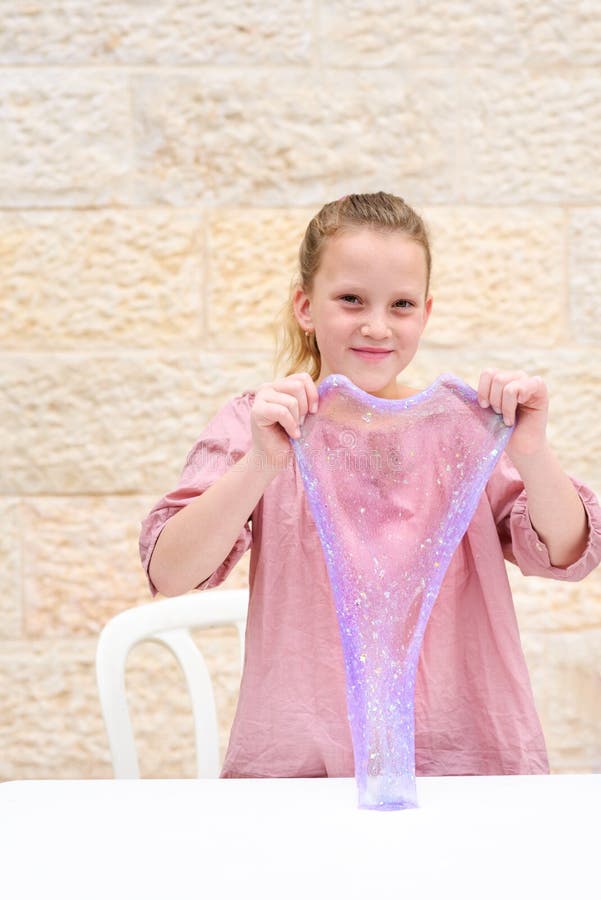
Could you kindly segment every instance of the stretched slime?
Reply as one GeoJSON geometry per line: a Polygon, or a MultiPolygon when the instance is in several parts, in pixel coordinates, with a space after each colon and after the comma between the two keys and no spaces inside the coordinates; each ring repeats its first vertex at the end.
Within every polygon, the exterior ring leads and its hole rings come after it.
{"type": "Polygon", "coordinates": [[[480,408],[475,390],[451,374],[443,374],[425,391],[403,400],[386,400],[367,394],[342,375],[330,375],[319,385],[319,412],[306,418],[299,438],[291,441],[323,549],[337,615],[345,665],[347,706],[353,746],[359,808],[398,809],[416,807],[414,708],[415,684],[419,654],[426,625],[450,561],[469,524],[485,486],[513,430],[490,408],[480,408]]]}

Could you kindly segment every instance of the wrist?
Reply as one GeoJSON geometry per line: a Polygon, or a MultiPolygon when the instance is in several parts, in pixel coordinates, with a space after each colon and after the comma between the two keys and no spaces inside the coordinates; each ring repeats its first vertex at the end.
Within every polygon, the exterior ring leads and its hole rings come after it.
{"type": "Polygon", "coordinates": [[[520,452],[513,449],[511,439],[506,448],[506,452],[513,464],[517,467],[520,465],[527,466],[538,466],[542,460],[547,460],[552,453],[552,449],[545,438],[540,444],[527,452],[520,452]]]}
{"type": "Polygon", "coordinates": [[[548,480],[556,476],[560,468],[559,462],[549,444],[545,442],[540,448],[528,453],[517,453],[513,451],[508,451],[508,455],[512,463],[518,471],[525,485],[548,480]]]}
{"type": "Polygon", "coordinates": [[[291,449],[282,451],[275,454],[260,449],[253,446],[248,452],[240,461],[244,468],[251,472],[267,484],[290,464],[291,453],[291,449]]]}

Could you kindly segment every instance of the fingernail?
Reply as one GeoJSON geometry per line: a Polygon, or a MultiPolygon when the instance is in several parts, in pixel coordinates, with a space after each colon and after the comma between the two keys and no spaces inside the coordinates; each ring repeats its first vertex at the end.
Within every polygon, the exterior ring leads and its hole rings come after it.
{"type": "Polygon", "coordinates": [[[318,410],[318,402],[317,404],[316,402],[311,405],[311,413],[316,413],[318,410]]]}
{"type": "Polygon", "coordinates": [[[482,408],[485,408],[489,406],[488,401],[482,398],[479,398],[479,403],[482,408]]]}

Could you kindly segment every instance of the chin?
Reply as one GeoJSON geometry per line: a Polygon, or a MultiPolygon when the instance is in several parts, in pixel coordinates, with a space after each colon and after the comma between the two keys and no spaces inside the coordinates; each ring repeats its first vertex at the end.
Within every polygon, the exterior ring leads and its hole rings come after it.
{"type": "Polygon", "coordinates": [[[378,379],[361,378],[353,382],[364,391],[373,395],[389,399],[396,394],[396,378],[394,381],[378,379]]]}

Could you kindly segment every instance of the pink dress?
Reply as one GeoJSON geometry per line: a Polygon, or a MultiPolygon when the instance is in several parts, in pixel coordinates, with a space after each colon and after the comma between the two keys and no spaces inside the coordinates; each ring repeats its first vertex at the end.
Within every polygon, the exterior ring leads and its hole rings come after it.
{"type": "MultiPolygon", "coordinates": [[[[549,772],[544,739],[534,703],[503,557],[518,565],[524,574],[570,581],[582,580],[601,560],[601,506],[589,487],[572,478],[587,512],[590,538],[582,557],[566,569],[551,566],[546,548],[530,525],[522,480],[504,452],[486,485],[469,527],[452,557],[426,629],[419,659],[415,693],[415,759],[417,775],[537,774],[549,772]]],[[[221,777],[277,777],[354,776],[353,752],[347,714],[344,665],[336,615],[323,553],[294,456],[289,465],[271,482],[223,563],[198,589],[219,586],[245,551],[251,546],[250,591],[244,667],[237,709],[221,777]]],[[[246,392],[227,403],[211,421],[189,453],[178,487],[158,501],[141,524],[140,553],[146,572],[159,533],[169,517],[198,496],[249,450],[251,444],[250,411],[255,393],[246,392]]],[[[407,490],[406,508],[419,508],[419,490],[407,490]]],[[[149,578],[151,594],[158,593],[149,578]]]]}

